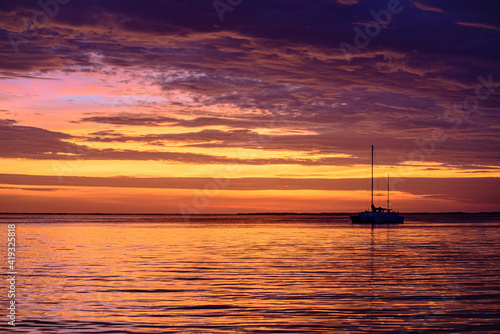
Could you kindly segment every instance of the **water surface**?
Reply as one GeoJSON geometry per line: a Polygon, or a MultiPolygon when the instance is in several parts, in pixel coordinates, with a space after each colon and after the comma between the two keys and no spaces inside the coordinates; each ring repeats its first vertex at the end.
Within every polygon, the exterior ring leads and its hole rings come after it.
{"type": "MultiPolygon", "coordinates": [[[[14,329],[1,321],[0,330],[23,333],[255,333],[416,332],[420,333],[493,332],[500,327],[500,216],[484,214],[470,215],[409,215],[404,225],[372,227],[351,225],[347,216],[306,215],[253,215],[197,216],[185,221],[182,216],[0,215],[4,233],[8,223],[15,223],[17,231],[17,325],[14,329]]],[[[2,305],[7,305],[7,290],[4,285],[1,297],[2,305]]],[[[2,275],[7,272],[6,264],[2,263],[2,275]]],[[[6,242],[1,245],[1,252],[6,253],[6,242]]]]}

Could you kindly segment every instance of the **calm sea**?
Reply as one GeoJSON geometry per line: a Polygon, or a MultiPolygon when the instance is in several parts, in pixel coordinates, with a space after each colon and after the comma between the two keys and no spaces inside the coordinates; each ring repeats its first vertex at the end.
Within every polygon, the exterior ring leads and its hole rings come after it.
{"type": "Polygon", "coordinates": [[[362,333],[390,332],[399,333],[487,333],[500,331],[500,216],[488,214],[454,214],[450,215],[408,215],[405,225],[372,227],[351,225],[347,216],[325,215],[245,215],[197,216],[186,222],[182,216],[72,215],[2,215],[1,269],[3,277],[7,277],[7,224],[16,224],[16,327],[9,326],[5,315],[8,304],[6,279],[2,282],[0,331],[26,333],[333,333],[341,332],[362,333]]]}

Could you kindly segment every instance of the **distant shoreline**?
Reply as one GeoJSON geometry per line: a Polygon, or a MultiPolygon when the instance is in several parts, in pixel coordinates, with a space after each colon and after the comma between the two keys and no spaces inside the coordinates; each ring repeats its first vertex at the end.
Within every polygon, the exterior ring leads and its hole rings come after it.
{"type": "MultiPolygon", "coordinates": [[[[182,216],[185,214],[177,213],[30,213],[8,212],[0,212],[0,215],[112,215],[135,216],[182,216]]],[[[262,213],[218,213],[196,214],[192,214],[189,216],[215,216],[248,215],[304,215],[302,216],[311,215],[347,215],[354,214],[352,211],[351,213],[345,212],[341,213],[335,212],[327,213],[329,212],[317,213],[295,213],[291,212],[273,213],[267,213],[262,213]]],[[[400,214],[408,214],[412,215],[417,214],[430,214],[434,215],[439,214],[448,214],[446,215],[455,214],[500,214],[500,212],[409,212],[400,214]]]]}

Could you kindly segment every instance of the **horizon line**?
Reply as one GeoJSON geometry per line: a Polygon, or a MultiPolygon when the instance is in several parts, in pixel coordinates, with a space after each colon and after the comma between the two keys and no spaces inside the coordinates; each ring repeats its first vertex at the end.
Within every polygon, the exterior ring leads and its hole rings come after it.
{"type": "MultiPolygon", "coordinates": [[[[358,212],[318,212],[314,213],[300,212],[275,212],[235,213],[197,213],[193,214],[171,213],[66,213],[56,212],[52,213],[48,212],[47,213],[39,212],[34,213],[26,212],[0,212],[0,215],[159,215],[192,216],[215,215],[350,215],[358,212]]],[[[500,211],[481,211],[475,212],[453,211],[443,212],[404,212],[406,213],[398,212],[401,214],[500,214],[500,211]]]]}

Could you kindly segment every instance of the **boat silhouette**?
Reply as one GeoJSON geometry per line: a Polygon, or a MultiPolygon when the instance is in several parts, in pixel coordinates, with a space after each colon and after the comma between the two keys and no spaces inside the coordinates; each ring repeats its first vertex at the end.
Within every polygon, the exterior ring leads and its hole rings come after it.
{"type": "Polygon", "coordinates": [[[373,199],[374,197],[374,174],[373,176],[374,162],[373,155],[374,151],[374,147],[372,144],[371,149],[371,210],[361,212],[357,215],[350,216],[351,220],[353,224],[399,224],[404,223],[404,217],[400,216],[398,212],[393,212],[389,207],[390,204],[389,199],[389,176],[388,176],[387,199],[387,208],[375,207],[373,199]]]}

